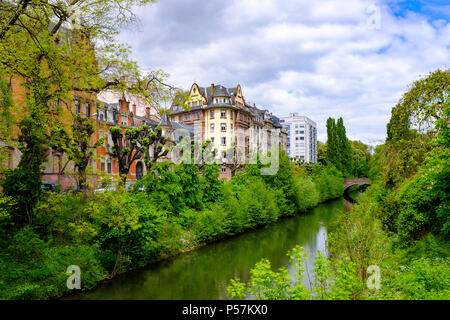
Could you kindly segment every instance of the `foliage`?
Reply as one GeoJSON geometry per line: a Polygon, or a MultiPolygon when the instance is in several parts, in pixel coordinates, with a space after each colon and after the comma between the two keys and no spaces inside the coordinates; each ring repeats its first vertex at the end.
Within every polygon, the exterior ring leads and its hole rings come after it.
{"type": "Polygon", "coordinates": [[[87,188],[87,170],[89,162],[93,157],[98,147],[102,146],[105,140],[104,136],[91,145],[91,138],[95,130],[94,123],[92,119],[77,114],[73,116],[73,122],[71,126],[72,130],[72,137],[67,133],[61,125],[57,124],[53,126],[50,144],[53,150],[63,153],[67,156],[67,162],[59,174],[63,174],[66,166],[69,161],[73,161],[74,165],[77,170],[78,185],[81,190],[85,191],[87,188]]]}
{"type": "Polygon", "coordinates": [[[237,278],[231,280],[230,284],[227,288],[228,294],[232,299],[242,299],[247,296],[253,299],[264,300],[305,300],[314,298],[319,299],[349,299],[353,297],[354,290],[357,285],[357,280],[354,276],[354,264],[348,261],[337,261],[331,268],[331,263],[319,252],[315,259],[315,268],[311,270],[314,275],[314,280],[309,279],[309,272],[307,268],[306,262],[309,258],[303,247],[297,246],[288,252],[289,260],[291,264],[290,270],[284,267],[279,268],[276,272],[271,270],[271,264],[267,259],[263,259],[254,266],[250,271],[251,276],[247,283],[243,283],[237,278]],[[305,285],[308,275],[309,286],[305,285]]]}
{"type": "Polygon", "coordinates": [[[327,118],[327,135],[326,158],[326,164],[332,164],[340,171],[346,176],[350,176],[352,174],[353,166],[352,151],[350,143],[346,136],[346,132],[345,127],[343,123],[343,119],[339,118],[336,123],[333,118],[327,118]]]}
{"type": "Polygon", "coordinates": [[[369,177],[369,164],[371,157],[370,150],[369,146],[359,141],[350,141],[351,148],[352,162],[352,176],[357,177],[369,177]]]}
{"type": "MultiPolygon", "coordinates": [[[[124,190],[77,194],[44,193],[36,202],[32,210],[33,226],[11,225],[17,219],[15,198],[2,195],[0,203],[0,225],[6,228],[0,239],[2,250],[0,254],[1,282],[0,297],[8,299],[42,299],[56,297],[69,291],[65,285],[67,265],[78,264],[82,271],[82,289],[89,289],[102,279],[110,278],[125,271],[143,266],[150,262],[189,250],[200,244],[214,241],[274,222],[282,215],[291,215],[314,206],[319,202],[320,192],[325,192],[329,181],[339,183],[342,189],[342,180],[337,169],[321,167],[308,169],[294,165],[287,159],[282,159],[277,176],[269,177],[260,175],[260,165],[249,165],[229,181],[218,180],[219,168],[217,164],[205,165],[200,171],[198,167],[188,164],[176,165],[170,162],[157,162],[135,186],[131,193],[124,190]],[[318,177],[323,178],[324,183],[320,189],[315,185],[318,177]]],[[[299,287],[297,291],[291,291],[295,297],[305,297],[305,291],[299,287]]],[[[277,281],[281,286],[287,275],[281,275],[277,281]]],[[[281,293],[274,291],[266,295],[281,297],[281,293]]],[[[337,196],[336,189],[326,194],[337,196]]]]}

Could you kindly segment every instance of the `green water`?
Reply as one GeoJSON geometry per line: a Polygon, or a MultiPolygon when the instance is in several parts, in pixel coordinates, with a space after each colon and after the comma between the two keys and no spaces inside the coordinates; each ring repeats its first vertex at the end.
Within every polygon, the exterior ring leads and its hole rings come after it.
{"type": "Polygon", "coordinates": [[[71,299],[227,299],[226,290],[230,279],[236,276],[247,281],[249,277],[249,271],[261,258],[268,258],[275,269],[281,266],[289,267],[289,262],[286,253],[298,244],[304,247],[308,251],[312,253],[311,260],[308,264],[308,270],[312,269],[314,261],[314,254],[319,250],[324,252],[327,232],[330,225],[342,211],[347,209],[351,205],[343,199],[338,199],[321,205],[302,215],[284,219],[274,224],[231,238],[199,248],[196,250],[165,261],[154,263],[143,269],[128,273],[103,284],[93,291],[67,297],[71,299]]]}

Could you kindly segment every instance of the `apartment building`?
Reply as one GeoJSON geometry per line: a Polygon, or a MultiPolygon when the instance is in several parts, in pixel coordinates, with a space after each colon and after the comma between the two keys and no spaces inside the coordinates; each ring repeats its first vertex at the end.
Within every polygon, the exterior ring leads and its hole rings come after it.
{"type": "Polygon", "coordinates": [[[296,161],[301,159],[307,162],[317,163],[317,124],[306,116],[301,116],[297,113],[292,113],[287,117],[281,117],[280,123],[287,131],[287,146],[288,154],[292,161],[296,161]]]}
{"type": "MultiPolygon", "coordinates": [[[[105,95],[103,91],[98,94],[83,92],[74,92],[72,102],[63,106],[63,115],[64,125],[69,129],[74,115],[77,114],[94,120],[95,132],[92,136],[90,144],[92,145],[101,138],[106,136],[104,144],[97,149],[94,158],[89,161],[89,172],[87,182],[94,187],[98,186],[99,178],[107,174],[117,178],[119,174],[118,162],[112,151],[113,142],[109,129],[114,126],[119,126],[123,131],[128,128],[139,127],[145,124],[154,128],[159,125],[163,128],[163,133],[168,139],[168,145],[174,145],[173,126],[177,129],[180,125],[161,120],[141,101],[128,95],[120,95],[109,92],[105,95]]],[[[76,170],[72,161],[68,161],[67,156],[49,147],[46,152],[46,159],[42,181],[58,184],[63,189],[77,185],[76,175],[74,174],[76,170]]],[[[132,163],[127,179],[131,183],[141,178],[146,172],[146,167],[142,159],[132,163]]],[[[24,91],[18,84],[20,80],[14,79],[11,82],[12,95],[15,105],[24,105],[24,91]]],[[[9,158],[6,165],[11,168],[17,167],[21,157],[21,152],[15,147],[7,147],[9,158]]],[[[14,128],[13,140],[17,140],[18,129],[14,128]]],[[[0,146],[6,143],[0,140],[0,146]]],[[[162,161],[170,159],[166,156],[162,161]]]]}
{"type": "Polygon", "coordinates": [[[188,98],[186,102],[190,110],[185,110],[182,106],[176,103],[172,104],[170,120],[182,124],[193,126],[196,140],[203,142],[210,141],[212,145],[214,155],[217,159],[222,160],[221,177],[231,177],[232,170],[236,163],[230,163],[230,158],[239,159],[245,162],[253,152],[266,152],[271,149],[272,135],[279,134],[278,141],[283,150],[287,150],[287,133],[283,129],[278,118],[274,116],[267,110],[262,110],[246,102],[239,84],[233,88],[227,88],[221,85],[212,84],[208,87],[201,87],[195,82],[191,87],[190,91],[186,92],[188,98]],[[233,152],[234,158],[230,156],[233,152]]]}

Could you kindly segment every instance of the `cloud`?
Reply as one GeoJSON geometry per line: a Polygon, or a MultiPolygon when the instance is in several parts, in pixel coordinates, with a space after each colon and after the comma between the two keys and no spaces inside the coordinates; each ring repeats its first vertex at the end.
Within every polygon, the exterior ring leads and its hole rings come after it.
{"type": "Polygon", "coordinates": [[[284,116],[292,112],[299,112],[311,118],[318,123],[319,140],[326,141],[326,117],[343,117],[349,138],[370,142],[384,139],[386,125],[390,117],[390,110],[413,81],[438,68],[449,68],[450,54],[450,37],[449,6],[438,1],[416,2],[391,0],[381,1],[351,0],[345,1],[261,0],[231,1],[165,0],[137,12],[141,22],[140,31],[127,30],[121,34],[120,39],[132,45],[134,58],[146,69],[163,69],[171,74],[170,83],[188,89],[194,81],[204,87],[213,83],[232,87],[240,82],[246,99],[272,111],[275,115],[284,116]],[[368,23],[373,15],[373,4],[379,8],[380,25],[373,28],[368,23]]]}

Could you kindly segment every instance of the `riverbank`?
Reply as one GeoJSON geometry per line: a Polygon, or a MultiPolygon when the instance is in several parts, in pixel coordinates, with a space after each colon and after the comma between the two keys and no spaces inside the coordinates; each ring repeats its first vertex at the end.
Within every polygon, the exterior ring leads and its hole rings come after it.
{"type": "Polygon", "coordinates": [[[4,299],[42,299],[58,297],[70,291],[65,284],[68,276],[65,272],[69,265],[80,266],[83,290],[90,290],[103,280],[113,278],[119,274],[145,266],[157,260],[174,256],[210,243],[273,223],[282,217],[295,215],[315,206],[320,202],[341,196],[343,191],[342,178],[337,170],[318,165],[309,171],[305,168],[294,165],[282,154],[278,173],[272,176],[260,176],[258,166],[249,166],[228,182],[218,180],[219,166],[205,166],[200,176],[197,167],[188,165],[173,166],[167,163],[160,163],[142,179],[137,187],[144,186],[147,192],[109,192],[102,194],[90,194],[86,196],[50,194],[37,205],[33,225],[27,225],[12,231],[8,239],[3,233],[2,245],[4,249],[0,255],[0,297],[4,299]]]}
{"type": "MultiPolygon", "coordinates": [[[[250,270],[256,262],[263,258],[270,259],[274,268],[284,266],[290,268],[286,253],[298,244],[308,248],[311,254],[325,250],[325,241],[330,227],[342,213],[345,209],[343,197],[335,200],[329,200],[302,214],[295,215],[291,217],[284,217],[273,223],[232,237],[225,238],[181,255],[148,265],[140,269],[127,272],[109,281],[102,282],[93,290],[86,292],[77,292],[63,299],[141,299],[170,300],[185,299],[192,300],[228,299],[226,288],[229,283],[229,279],[237,275],[244,280],[248,279],[250,270]]],[[[314,260],[310,262],[312,270],[314,260]]]]}

